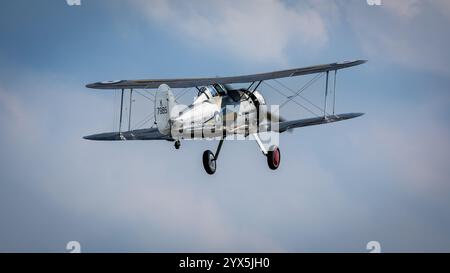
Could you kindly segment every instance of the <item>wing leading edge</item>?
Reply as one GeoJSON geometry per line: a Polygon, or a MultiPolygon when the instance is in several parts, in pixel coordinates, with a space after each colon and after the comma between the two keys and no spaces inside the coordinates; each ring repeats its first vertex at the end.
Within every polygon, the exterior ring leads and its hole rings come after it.
{"type": "Polygon", "coordinates": [[[123,80],[117,81],[97,82],[86,85],[87,88],[100,89],[152,89],[157,88],[163,83],[167,84],[172,88],[185,88],[210,85],[215,84],[249,83],[251,82],[298,76],[318,73],[337,70],[359,65],[360,65],[368,61],[365,60],[357,60],[355,61],[327,64],[277,71],[257,74],[226,77],[202,78],[163,79],[133,80],[123,80]]]}

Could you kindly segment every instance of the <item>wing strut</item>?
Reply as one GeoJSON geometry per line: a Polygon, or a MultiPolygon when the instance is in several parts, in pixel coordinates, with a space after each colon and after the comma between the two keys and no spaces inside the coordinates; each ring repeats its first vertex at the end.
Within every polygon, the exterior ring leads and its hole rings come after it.
{"type": "Polygon", "coordinates": [[[324,118],[328,117],[327,116],[326,110],[327,104],[328,87],[329,83],[329,71],[327,71],[326,74],[326,79],[325,92],[324,109],[324,118]]]}
{"type": "Polygon", "coordinates": [[[122,122],[123,106],[124,90],[125,89],[121,89],[121,99],[120,112],[119,127],[119,135],[121,132],[122,122]]]}
{"type": "Polygon", "coordinates": [[[264,80],[259,80],[261,81],[253,81],[247,89],[247,90],[251,91],[253,86],[256,82],[258,82],[254,88],[253,89],[252,93],[257,90],[257,89],[263,81],[264,80]]]}
{"type": "Polygon", "coordinates": [[[263,81],[263,80],[259,81],[258,83],[254,89],[255,92],[257,89],[263,81]]]}
{"type": "Polygon", "coordinates": [[[131,127],[131,121],[132,105],[132,101],[133,89],[130,89],[130,94],[129,109],[128,125],[128,131],[130,131],[131,127]]]}
{"type": "Polygon", "coordinates": [[[334,73],[334,80],[333,95],[333,112],[332,110],[333,115],[335,115],[335,111],[336,97],[336,86],[337,74],[337,70],[335,70],[334,73]]]}
{"type": "MultiPolygon", "coordinates": [[[[120,109],[119,126],[119,130],[118,131],[120,135],[122,131],[123,112],[124,101],[124,97],[125,89],[121,89],[121,98],[120,109]]],[[[128,122],[128,131],[132,130],[131,129],[131,121],[132,107],[132,103],[133,89],[130,89],[129,102],[128,122]]]]}
{"type": "MultiPolygon", "coordinates": [[[[324,118],[326,118],[328,117],[328,113],[326,112],[327,104],[327,100],[329,85],[329,71],[327,71],[326,74],[325,94],[324,105],[323,114],[324,118]]],[[[333,94],[332,115],[335,115],[336,94],[336,90],[337,74],[337,70],[334,70],[333,87],[333,91],[332,89],[333,94]]]]}

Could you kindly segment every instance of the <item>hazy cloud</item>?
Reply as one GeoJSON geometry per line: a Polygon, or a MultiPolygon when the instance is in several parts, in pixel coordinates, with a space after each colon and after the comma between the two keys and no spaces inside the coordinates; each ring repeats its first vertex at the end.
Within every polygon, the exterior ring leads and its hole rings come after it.
{"type": "Polygon", "coordinates": [[[420,13],[421,9],[421,4],[426,1],[414,0],[394,0],[388,1],[390,0],[388,0],[382,1],[382,5],[385,7],[396,16],[400,16],[410,18],[415,16],[420,13]]]}
{"type": "Polygon", "coordinates": [[[381,2],[386,9],[394,14],[392,15],[404,17],[407,19],[411,19],[418,16],[430,9],[442,14],[446,16],[450,16],[450,2],[446,0],[385,0],[381,2]]]}
{"type": "Polygon", "coordinates": [[[327,41],[328,37],[325,24],[320,14],[310,7],[293,4],[288,5],[284,2],[275,0],[219,1],[156,1],[138,1],[136,6],[149,17],[152,22],[157,22],[164,27],[168,33],[174,31],[173,35],[180,36],[179,42],[186,42],[200,48],[210,48],[257,62],[283,62],[287,60],[286,51],[288,47],[293,46],[298,50],[306,49],[311,50],[323,47],[327,41]]]}
{"type": "Polygon", "coordinates": [[[210,49],[257,63],[266,62],[287,64],[287,51],[292,47],[306,55],[327,48],[331,33],[343,26],[355,36],[359,45],[369,58],[397,64],[411,68],[448,74],[450,70],[448,64],[450,54],[445,46],[450,41],[447,28],[450,17],[450,3],[444,0],[384,0],[381,6],[369,6],[362,1],[351,5],[347,2],[317,1],[288,2],[276,0],[218,1],[144,1],[139,0],[132,2],[151,22],[164,26],[166,32],[173,32],[172,35],[179,36],[178,42],[189,44],[197,48],[210,49]]]}
{"type": "Polygon", "coordinates": [[[348,5],[344,6],[345,14],[363,49],[371,59],[397,64],[414,69],[431,72],[436,72],[445,75],[450,73],[448,62],[450,55],[445,46],[450,42],[447,25],[449,24],[449,6],[448,1],[437,1],[394,0],[390,1],[383,1],[381,6],[366,6],[348,5]]]}
{"type": "Polygon", "coordinates": [[[431,119],[426,119],[422,120],[415,118],[416,125],[411,125],[408,129],[402,128],[395,124],[381,124],[375,125],[367,132],[371,135],[364,138],[374,146],[372,149],[367,149],[368,155],[375,161],[383,160],[383,170],[392,173],[407,191],[415,192],[415,194],[438,195],[442,192],[448,192],[450,188],[448,180],[450,173],[448,169],[447,163],[450,159],[449,151],[450,149],[450,132],[439,124],[432,122],[424,127],[424,124],[429,123],[431,119]]]}

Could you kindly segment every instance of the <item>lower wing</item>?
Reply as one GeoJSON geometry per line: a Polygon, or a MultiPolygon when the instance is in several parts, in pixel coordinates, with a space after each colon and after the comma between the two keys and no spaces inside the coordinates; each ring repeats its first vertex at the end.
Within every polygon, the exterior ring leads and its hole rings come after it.
{"type": "Polygon", "coordinates": [[[110,141],[133,140],[172,140],[169,135],[165,135],[160,133],[157,128],[150,128],[148,129],[143,129],[121,132],[112,132],[96,134],[83,137],[85,139],[99,141],[110,141]]]}
{"type": "Polygon", "coordinates": [[[308,126],[324,124],[355,118],[363,115],[363,113],[344,113],[346,114],[332,115],[325,117],[321,117],[302,119],[297,120],[283,121],[279,122],[279,126],[278,131],[281,133],[291,129],[303,127],[308,126]]]}
{"type": "MultiPolygon", "coordinates": [[[[160,133],[157,128],[151,128],[147,129],[143,129],[121,132],[112,132],[96,134],[83,137],[83,138],[88,140],[103,141],[112,141],[135,140],[173,140],[169,135],[165,135],[160,133]]],[[[331,123],[354,118],[358,117],[363,115],[363,113],[345,113],[347,114],[332,115],[325,117],[320,117],[303,119],[286,121],[282,121],[278,123],[278,130],[272,129],[281,133],[291,129],[309,126],[316,125],[331,123]]]]}

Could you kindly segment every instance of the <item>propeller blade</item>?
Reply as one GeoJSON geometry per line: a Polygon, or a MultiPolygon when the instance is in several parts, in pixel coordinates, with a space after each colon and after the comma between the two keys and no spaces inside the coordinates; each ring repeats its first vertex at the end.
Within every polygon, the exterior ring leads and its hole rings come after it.
{"type": "MultiPolygon", "coordinates": [[[[282,122],[287,121],[286,119],[280,116],[269,111],[265,111],[267,112],[265,114],[269,122],[270,121],[275,121],[282,122]]],[[[293,129],[288,129],[287,132],[292,133],[293,131],[293,129]]]]}
{"type": "Polygon", "coordinates": [[[273,121],[277,121],[282,122],[287,120],[282,117],[269,111],[265,111],[267,112],[265,113],[268,120],[273,121]]]}

